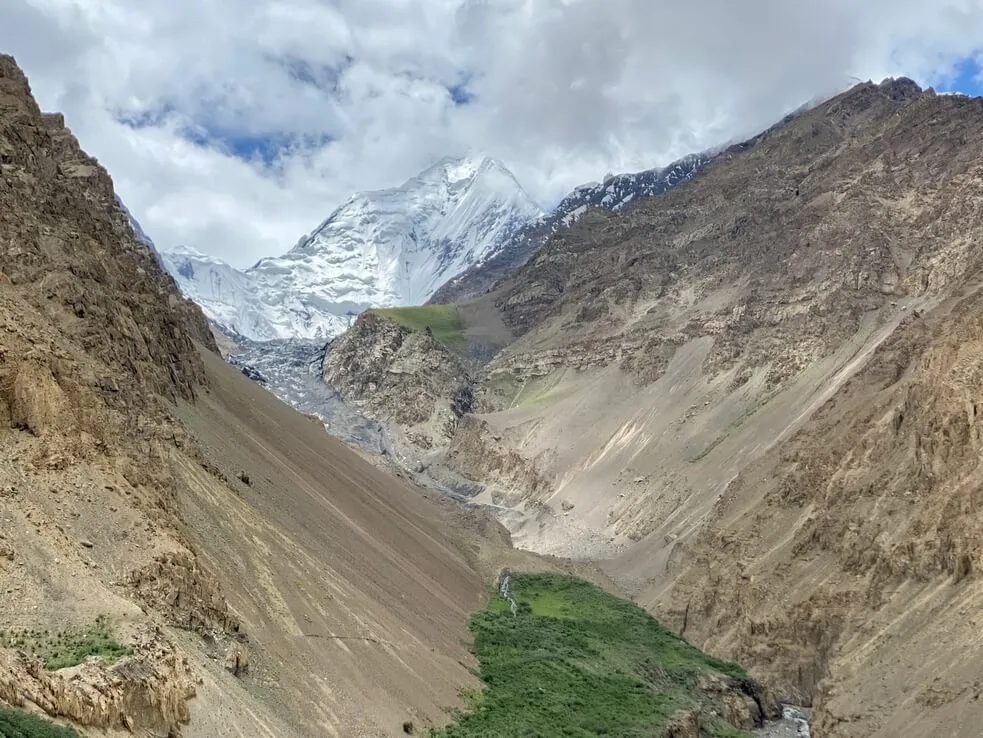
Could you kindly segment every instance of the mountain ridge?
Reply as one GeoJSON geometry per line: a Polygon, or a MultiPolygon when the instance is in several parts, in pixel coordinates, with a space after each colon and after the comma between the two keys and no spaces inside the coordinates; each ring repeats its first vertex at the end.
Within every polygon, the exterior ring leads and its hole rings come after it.
{"type": "Polygon", "coordinates": [[[486,260],[472,265],[462,273],[444,282],[428,300],[428,304],[446,304],[474,298],[490,289],[494,283],[517,269],[537,251],[548,238],[562,228],[572,226],[590,207],[598,207],[613,211],[617,211],[629,205],[633,200],[653,196],[688,181],[711,159],[707,155],[691,154],[664,167],[608,177],[601,183],[589,183],[578,186],[564,197],[553,210],[526,224],[486,260]]]}
{"type": "Polygon", "coordinates": [[[443,158],[399,187],[356,193],[281,257],[265,257],[246,270],[238,270],[219,260],[187,247],[162,253],[163,261],[186,295],[201,304],[210,318],[232,332],[253,340],[281,338],[331,338],[346,329],[350,316],[370,307],[391,307],[424,302],[443,281],[493,252],[526,222],[541,212],[502,163],[486,155],[478,158],[443,158]]]}
{"type": "Polygon", "coordinates": [[[664,166],[634,172],[608,175],[600,182],[589,182],[576,187],[561,200],[554,209],[519,230],[512,239],[486,261],[473,265],[441,286],[429,300],[428,304],[449,304],[473,299],[489,291],[499,282],[521,267],[557,232],[574,224],[591,208],[619,212],[646,198],[657,196],[684,184],[700,174],[705,167],[745,151],[816,105],[820,101],[813,101],[799,107],[762,132],[748,139],[687,155],[664,166]]]}

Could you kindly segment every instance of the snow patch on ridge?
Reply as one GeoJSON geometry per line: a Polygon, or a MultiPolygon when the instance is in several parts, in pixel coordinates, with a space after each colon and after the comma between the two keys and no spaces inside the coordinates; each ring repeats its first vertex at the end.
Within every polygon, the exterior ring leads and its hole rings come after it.
{"type": "Polygon", "coordinates": [[[543,214],[504,165],[489,156],[463,159],[445,158],[398,188],[357,193],[283,256],[267,258],[242,271],[187,246],[162,253],[163,262],[186,296],[200,305],[210,319],[232,332],[256,341],[287,338],[328,339],[346,330],[353,316],[366,308],[423,304],[441,284],[494,254],[523,226],[543,214]]]}

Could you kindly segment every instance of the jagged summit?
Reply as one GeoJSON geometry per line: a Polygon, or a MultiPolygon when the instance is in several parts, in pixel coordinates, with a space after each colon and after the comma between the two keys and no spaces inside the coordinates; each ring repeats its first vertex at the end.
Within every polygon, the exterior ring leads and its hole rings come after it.
{"type": "Polygon", "coordinates": [[[347,328],[349,315],[370,308],[424,303],[439,285],[495,252],[526,223],[540,215],[541,211],[502,162],[487,156],[442,159],[399,187],[356,193],[283,256],[266,258],[242,272],[216,259],[185,248],[164,254],[164,262],[187,296],[199,303],[212,320],[237,333],[257,341],[278,338],[330,338],[347,328]]]}
{"type": "Polygon", "coordinates": [[[916,98],[925,92],[921,86],[911,79],[907,77],[900,77],[896,78],[887,78],[880,83],[879,88],[888,94],[892,100],[899,102],[916,98]]]}
{"type": "Polygon", "coordinates": [[[663,193],[690,180],[713,158],[710,154],[692,154],[665,166],[633,173],[605,175],[602,182],[589,182],[575,187],[553,210],[526,224],[494,254],[444,283],[429,300],[434,304],[462,301],[487,291],[495,282],[519,267],[542,246],[549,237],[561,229],[573,225],[593,206],[617,212],[642,199],[663,193]]]}

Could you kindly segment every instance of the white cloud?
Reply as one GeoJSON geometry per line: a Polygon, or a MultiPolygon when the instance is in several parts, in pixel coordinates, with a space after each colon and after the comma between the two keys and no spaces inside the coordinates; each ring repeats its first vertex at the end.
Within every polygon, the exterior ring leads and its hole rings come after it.
{"type": "Polygon", "coordinates": [[[189,244],[241,265],[286,249],[354,190],[395,185],[442,155],[478,148],[503,158],[536,198],[549,202],[582,181],[600,178],[606,172],[644,168],[757,131],[806,100],[864,79],[906,74],[927,85],[951,78],[958,60],[977,54],[983,37],[983,0],[820,0],[810,3],[763,0],[408,0],[5,0],[0,5],[0,49],[18,56],[44,109],[62,111],[82,142],[112,172],[120,194],[161,247],[189,244]],[[457,106],[449,91],[464,85],[471,101],[457,106]],[[253,161],[233,154],[256,151],[253,161]]]}

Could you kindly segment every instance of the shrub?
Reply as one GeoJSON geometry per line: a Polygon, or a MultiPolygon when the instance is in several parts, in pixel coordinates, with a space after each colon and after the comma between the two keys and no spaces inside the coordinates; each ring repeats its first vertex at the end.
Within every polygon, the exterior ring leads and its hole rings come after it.
{"type": "Polygon", "coordinates": [[[104,616],[99,616],[92,627],[86,629],[62,631],[55,633],[36,631],[10,631],[5,634],[0,633],[0,647],[22,649],[43,660],[48,670],[56,670],[80,664],[92,655],[111,662],[132,653],[131,649],[117,642],[108,619],[104,616]]]}
{"type": "Polygon", "coordinates": [[[0,706],[0,735],[4,738],[79,738],[78,734],[73,728],[61,726],[45,719],[21,710],[12,709],[0,706]]]}

